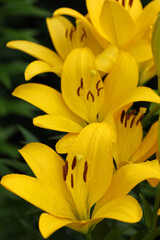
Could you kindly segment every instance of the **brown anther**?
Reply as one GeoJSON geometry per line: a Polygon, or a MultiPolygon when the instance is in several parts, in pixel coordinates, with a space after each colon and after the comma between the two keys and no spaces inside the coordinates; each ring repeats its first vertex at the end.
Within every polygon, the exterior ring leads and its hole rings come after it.
{"type": "Polygon", "coordinates": [[[128,114],[128,119],[137,111],[134,109],[129,113],[128,114]]]}
{"type": "Polygon", "coordinates": [[[80,89],[83,89],[83,78],[81,78],[81,84],[78,88],[77,91],[77,95],[80,96],[80,89]]]}
{"type": "Polygon", "coordinates": [[[132,7],[133,1],[134,0],[129,0],[129,6],[132,7]]]}
{"type": "Polygon", "coordinates": [[[101,81],[100,79],[96,84],[96,89],[98,90],[99,89],[99,85],[101,81]]]}
{"type": "Polygon", "coordinates": [[[65,34],[66,38],[68,38],[68,30],[67,28],[65,34]]]}
{"type": "Polygon", "coordinates": [[[87,37],[87,35],[85,30],[83,26],[82,29],[83,33],[80,40],[82,42],[85,36],[86,39],[87,37]]]}
{"type": "Polygon", "coordinates": [[[123,110],[121,114],[120,121],[123,125],[123,122],[125,114],[125,110],[123,110]]]}
{"type": "Polygon", "coordinates": [[[75,155],[72,162],[72,169],[73,171],[76,166],[76,160],[77,162],[76,157],[75,155]]]}
{"type": "Polygon", "coordinates": [[[136,125],[138,125],[140,121],[141,121],[145,114],[143,113],[138,120],[137,119],[136,125]]]}
{"type": "Polygon", "coordinates": [[[100,91],[105,88],[102,88],[104,87],[99,88],[99,85],[101,81],[100,79],[96,84],[97,96],[99,96],[100,91]]]}
{"type": "Polygon", "coordinates": [[[131,121],[130,126],[131,129],[133,125],[136,117],[136,114],[131,121]]]}
{"type": "Polygon", "coordinates": [[[125,8],[125,0],[122,0],[122,4],[125,8]]]}
{"type": "Polygon", "coordinates": [[[71,187],[73,188],[74,187],[74,183],[73,174],[71,174],[71,187]]]}
{"type": "Polygon", "coordinates": [[[126,128],[127,127],[128,115],[128,113],[125,118],[124,128],[125,127],[126,128]]]}
{"type": "Polygon", "coordinates": [[[92,92],[90,90],[87,94],[87,100],[89,100],[89,96],[91,96],[92,100],[93,103],[94,101],[94,96],[92,92]]]}
{"type": "Polygon", "coordinates": [[[69,35],[70,39],[71,42],[72,40],[73,34],[76,30],[76,28],[74,27],[72,27],[69,35]]]}
{"type": "Polygon", "coordinates": [[[65,182],[67,177],[68,171],[68,161],[65,161],[65,165],[63,167],[63,179],[65,182]]]}
{"type": "Polygon", "coordinates": [[[84,168],[83,177],[84,182],[88,181],[87,180],[87,176],[88,166],[87,160],[84,164],[84,168]]]}

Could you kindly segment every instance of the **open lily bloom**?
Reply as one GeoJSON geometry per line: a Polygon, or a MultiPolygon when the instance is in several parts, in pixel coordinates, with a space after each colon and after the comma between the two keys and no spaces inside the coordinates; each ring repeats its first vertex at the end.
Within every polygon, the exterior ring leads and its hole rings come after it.
{"type": "Polygon", "coordinates": [[[37,126],[49,129],[67,132],[71,133],[63,138],[57,147],[57,152],[67,152],[70,144],[76,136],[84,127],[93,122],[110,122],[112,125],[112,115],[124,106],[137,101],[148,101],[160,103],[160,97],[149,88],[145,87],[137,87],[138,81],[138,72],[137,65],[133,57],[123,51],[117,62],[103,82],[96,68],[95,58],[88,48],[76,49],[70,53],[65,62],[62,74],[61,85],[62,94],[61,94],[52,88],[41,84],[30,83],[21,85],[14,90],[13,95],[27,101],[43,110],[48,114],[34,118],[34,124],[37,126]]]}
{"type": "Polygon", "coordinates": [[[53,45],[57,52],[54,51],[48,48],[36,43],[23,40],[11,41],[7,43],[7,47],[20,50],[38,59],[29,64],[25,71],[25,79],[28,80],[37,75],[46,72],[52,72],[60,76],[62,71],[64,61],[69,53],[75,48],[86,47],[86,46],[90,47],[95,56],[101,52],[102,48],[91,32],[85,27],[81,20],[77,20],[75,26],[67,19],[61,16],[56,16],[58,17],[47,18],[47,25],[53,45]]]}
{"type": "MultiPolygon", "coordinates": [[[[88,8],[88,13],[91,23],[82,15],[76,11],[68,8],[60,8],[54,12],[54,16],[61,15],[71,15],[77,19],[81,19],[84,23],[90,30],[93,25],[94,29],[93,33],[96,35],[95,30],[97,33],[97,37],[101,36],[102,39],[100,41],[104,48],[110,43],[112,45],[117,46],[117,48],[128,52],[135,58],[136,62],[143,62],[149,60],[153,58],[151,48],[151,39],[152,27],[155,19],[160,10],[160,1],[156,0],[152,1],[143,9],[142,5],[140,0],[86,0],[87,10],[88,8]]],[[[105,71],[106,66],[106,73],[108,70],[108,60],[109,56],[117,57],[114,53],[115,49],[113,49],[113,53],[109,52],[110,55],[108,55],[108,51],[104,51],[104,52],[100,54],[98,66],[100,70],[105,71]]]]}
{"type": "Polygon", "coordinates": [[[146,111],[146,108],[140,108],[139,113],[135,114],[136,110],[133,110],[129,113],[125,113],[124,109],[119,117],[117,117],[115,123],[116,123],[117,135],[117,142],[114,146],[114,157],[117,167],[118,168],[119,168],[124,165],[130,163],[136,163],[145,161],[154,154],[157,153],[158,149],[158,122],[155,122],[151,127],[149,131],[143,140],[143,130],[142,126],[141,121],[146,111]]]}
{"type": "Polygon", "coordinates": [[[75,142],[65,161],[56,153],[52,149],[45,145],[40,143],[31,143],[25,146],[20,152],[34,173],[36,178],[19,174],[10,174],[3,177],[1,183],[4,187],[46,212],[41,214],[39,221],[39,227],[44,239],[63,226],[67,226],[82,233],[86,234],[93,229],[96,224],[105,218],[111,218],[126,222],[133,223],[139,221],[142,215],[141,209],[137,201],[131,196],[127,195],[132,188],[144,179],[152,177],[160,179],[160,167],[157,159],[151,162],[128,165],[121,168],[113,175],[112,146],[110,129],[107,129],[105,124],[101,124],[93,123],[87,127],[80,133],[75,142]]]}

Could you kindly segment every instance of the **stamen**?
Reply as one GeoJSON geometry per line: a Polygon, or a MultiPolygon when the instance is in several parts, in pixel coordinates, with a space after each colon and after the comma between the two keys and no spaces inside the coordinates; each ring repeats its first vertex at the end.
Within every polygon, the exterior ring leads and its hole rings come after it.
{"type": "Polygon", "coordinates": [[[87,180],[87,176],[88,166],[87,160],[84,164],[84,168],[83,177],[84,182],[88,181],[87,180]]]}
{"type": "Polygon", "coordinates": [[[124,127],[126,128],[127,127],[128,115],[128,113],[125,118],[125,122],[124,127]]]}
{"type": "Polygon", "coordinates": [[[76,28],[74,27],[72,27],[70,33],[69,38],[70,36],[70,41],[72,41],[73,34],[76,30],[76,28]]]}
{"type": "Polygon", "coordinates": [[[71,187],[73,188],[74,187],[74,183],[73,174],[71,174],[71,187]]]}
{"type": "Polygon", "coordinates": [[[130,126],[131,129],[134,123],[134,121],[136,117],[136,114],[131,121],[130,126]]]}
{"type": "Polygon", "coordinates": [[[125,117],[125,111],[123,110],[121,114],[120,121],[123,125],[124,115],[125,117]]]}
{"type": "Polygon", "coordinates": [[[87,35],[85,30],[83,26],[82,28],[83,34],[82,34],[80,42],[81,41],[82,42],[85,36],[86,39],[87,37],[87,35]]]}
{"type": "Polygon", "coordinates": [[[72,169],[73,171],[76,166],[76,156],[74,156],[72,163],[72,169]]]}
{"type": "Polygon", "coordinates": [[[100,89],[101,90],[105,88],[102,87],[98,89],[97,94],[99,96],[100,89]]]}
{"type": "Polygon", "coordinates": [[[144,112],[137,121],[136,124],[137,125],[138,125],[140,121],[141,121],[145,114],[144,112]]]}
{"type": "Polygon", "coordinates": [[[101,81],[100,79],[96,84],[97,96],[99,96],[100,90],[105,89],[103,87],[99,88],[99,85],[101,81]]]}
{"type": "Polygon", "coordinates": [[[92,92],[90,90],[87,94],[87,100],[89,100],[89,94],[91,96],[92,100],[93,103],[94,101],[94,96],[92,92]]]}
{"type": "Polygon", "coordinates": [[[125,0],[122,0],[122,4],[124,8],[125,6],[125,0]]]}
{"type": "Polygon", "coordinates": [[[66,38],[68,38],[68,29],[66,29],[66,33],[65,34],[66,38]]]}
{"type": "Polygon", "coordinates": [[[80,96],[80,89],[83,89],[83,78],[81,78],[81,84],[78,88],[77,91],[77,95],[80,96]]]}
{"type": "Polygon", "coordinates": [[[128,114],[128,119],[137,111],[134,109],[129,113],[128,114]]]}
{"type": "Polygon", "coordinates": [[[63,167],[63,179],[65,182],[67,177],[68,171],[68,161],[65,161],[65,165],[63,167]]]}
{"type": "Polygon", "coordinates": [[[134,0],[129,0],[129,6],[132,7],[133,1],[134,0]]]}

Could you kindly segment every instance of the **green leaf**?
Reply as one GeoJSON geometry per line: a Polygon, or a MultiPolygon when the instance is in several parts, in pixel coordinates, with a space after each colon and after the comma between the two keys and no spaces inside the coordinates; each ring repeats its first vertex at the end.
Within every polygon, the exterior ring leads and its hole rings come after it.
{"type": "Polygon", "coordinates": [[[128,227],[120,228],[115,228],[110,231],[105,237],[104,240],[116,240],[114,239],[118,240],[122,234],[123,233],[127,230],[128,230],[129,227],[127,226],[128,227]]]}
{"type": "Polygon", "coordinates": [[[18,128],[23,136],[25,140],[25,144],[32,142],[39,142],[38,138],[32,133],[28,130],[20,125],[19,124],[18,128]]]}
{"type": "Polygon", "coordinates": [[[141,240],[155,240],[159,235],[160,237],[160,227],[158,227],[158,228],[146,234],[141,240]]]}
{"type": "Polygon", "coordinates": [[[140,194],[140,197],[143,203],[143,207],[144,215],[145,222],[149,230],[151,230],[152,226],[153,213],[150,205],[147,201],[143,196],[144,195],[140,194]]]}

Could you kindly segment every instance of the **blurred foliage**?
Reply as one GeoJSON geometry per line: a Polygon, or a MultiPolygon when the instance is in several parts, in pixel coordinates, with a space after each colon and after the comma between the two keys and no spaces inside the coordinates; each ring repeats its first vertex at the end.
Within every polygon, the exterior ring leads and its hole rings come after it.
{"type": "MultiPolygon", "coordinates": [[[[29,142],[42,142],[46,143],[54,148],[54,144],[63,134],[34,127],[32,123],[32,118],[37,115],[37,109],[31,105],[19,99],[14,98],[11,94],[14,88],[24,82],[24,71],[31,58],[25,54],[18,51],[6,48],[6,43],[11,40],[18,40],[22,39],[37,42],[49,47],[53,48],[47,29],[45,21],[45,17],[50,17],[55,9],[59,7],[71,7],[79,11],[84,14],[86,13],[85,4],[85,0],[73,1],[64,1],[60,0],[56,1],[43,0],[0,0],[0,91],[0,176],[10,173],[19,173],[32,175],[31,171],[20,155],[17,150],[29,142]]],[[[0,240],[41,240],[43,239],[38,229],[38,219],[41,211],[13,194],[9,192],[0,186],[0,240]]],[[[136,188],[131,193],[136,196],[143,207],[145,217],[139,224],[128,224],[119,222],[112,220],[104,220],[96,226],[93,232],[93,240],[125,240],[129,239],[133,240],[150,239],[154,239],[160,235],[160,229],[151,229],[151,224],[148,217],[152,214],[156,189],[153,189],[147,182],[143,182],[136,188]],[[138,194],[136,193],[141,193],[141,200],[138,194]]],[[[49,240],[53,239],[80,240],[84,239],[82,235],[67,228],[63,228],[52,235],[49,240]]],[[[60,85],[59,79],[54,75],[49,73],[44,75],[36,77],[30,81],[43,82],[45,76],[45,83],[50,85],[59,89],[60,85]]],[[[154,103],[150,108],[154,108],[154,103]]],[[[158,114],[159,110],[155,113],[158,114]]],[[[157,225],[160,226],[159,222],[157,225]]]]}

